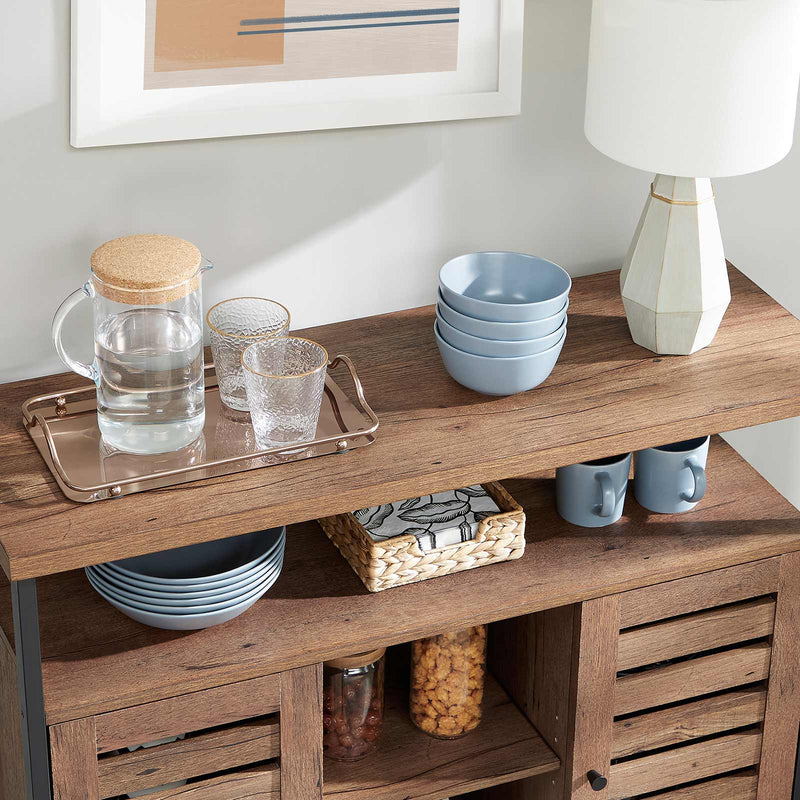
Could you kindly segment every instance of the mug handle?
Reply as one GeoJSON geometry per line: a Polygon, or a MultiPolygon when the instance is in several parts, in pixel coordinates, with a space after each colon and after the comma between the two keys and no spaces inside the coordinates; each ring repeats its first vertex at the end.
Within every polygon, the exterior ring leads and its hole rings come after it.
{"type": "Polygon", "coordinates": [[[704,467],[688,459],[684,462],[684,466],[690,469],[693,475],[694,481],[694,490],[690,495],[684,492],[680,494],[680,499],[686,502],[695,503],[701,500],[705,494],[707,485],[706,474],[704,467]]]}
{"type": "Polygon", "coordinates": [[[610,474],[607,472],[600,472],[595,476],[600,485],[602,497],[602,501],[599,516],[604,517],[612,517],[616,506],[616,494],[610,474]]]}
{"type": "Polygon", "coordinates": [[[71,310],[84,299],[93,297],[95,293],[91,281],[87,281],[81,288],[74,291],[61,303],[54,316],[52,324],[52,337],[55,348],[63,363],[69,368],[78,374],[98,384],[99,374],[95,366],[82,363],[70,357],[64,348],[61,334],[64,321],[71,310]]]}

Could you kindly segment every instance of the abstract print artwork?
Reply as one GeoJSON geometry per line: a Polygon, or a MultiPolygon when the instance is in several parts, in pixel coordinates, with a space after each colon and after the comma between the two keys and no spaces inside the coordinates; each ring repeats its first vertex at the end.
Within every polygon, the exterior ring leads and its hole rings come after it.
{"type": "Polygon", "coordinates": [[[525,0],[72,0],[71,144],[81,147],[426,122],[519,114],[521,103],[523,29],[525,0]]]}
{"type": "Polygon", "coordinates": [[[204,86],[250,82],[290,81],[400,74],[449,72],[457,69],[460,10],[460,0],[448,0],[447,4],[410,0],[344,0],[324,2],[310,0],[147,0],[147,28],[144,84],[146,89],[204,86]]]}

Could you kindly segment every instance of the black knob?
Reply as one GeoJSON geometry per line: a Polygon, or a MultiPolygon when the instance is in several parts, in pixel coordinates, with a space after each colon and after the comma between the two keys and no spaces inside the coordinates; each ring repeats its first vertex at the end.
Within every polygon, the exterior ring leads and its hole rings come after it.
{"type": "Polygon", "coordinates": [[[594,770],[590,770],[586,775],[591,787],[595,791],[601,791],[607,787],[608,781],[602,774],[594,770]]]}

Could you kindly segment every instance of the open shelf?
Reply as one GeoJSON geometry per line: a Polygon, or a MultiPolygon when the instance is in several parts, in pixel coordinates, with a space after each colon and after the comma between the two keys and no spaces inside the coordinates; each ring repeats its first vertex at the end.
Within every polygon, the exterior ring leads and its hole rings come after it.
{"type": "MultiPolygon", "coordinates": [[[[222,626],[192,633],[158,631],[131,621],[102,600],[89,585],[81,569],[38,580],[46,714],[51,724],[247,679],[454,629],[508,618],[777,555],[800,549],[800,514],[722,440],[715,438],[709,455],[707,496],[692,513],[672,516],[648,514],[629,494],[623,519],[608,528],[585,529],[566,524],[555,512],[552,479],[548,476],[505,482],[512,494],[527,508],[527,547],[523,558],[370,595],[315,522],[290,528],[283,573],[273,589],[244,615],[222,626]]],[[[12,628],[9,592],[0,592],[0,625],[8,634],[12,628]]]]}
{"type": "Polygon", "coordinates": [[[738,272],[731,270],[732,302],[713,345],[689,357],[658,357],[633,343],[627,330],[616,271],[576,279],[571,296],[568,339],[549,381],[533,391],[506,398],[487,398],[457,385],[444,371],[432,333],[434,311],[428,307],[330,325],[304,332],[325,345],[331,354],[351,353],[381,424],[374,445],[351,453],[276,466],[87,505],[71,503],[59,491],[21,424],[20,403],[34,395],[82,385],[78,375],[62,375],[5,385],[0,392],[0,438],[4,455],[0,465],[0,564],[11,578],[22,579],[66,571],[95,563],[287,523],[294,523],[386,502],[517,475],[668,442],[794,416],[800,413],[800,322],[738,272]]]}
{"type": "Polygon", "coordinates": [[[324,759],[324,797],[328,800],[433,800],[506,783],[559,769],[560,761],[493,678],[487,675],[482,723],[476,730],[459,739],[447,741],[433,739],[416,728],[409,718],[407,692],[387,691],[384,728],[379,750],[359,763],[345,764],[324,759]]]}

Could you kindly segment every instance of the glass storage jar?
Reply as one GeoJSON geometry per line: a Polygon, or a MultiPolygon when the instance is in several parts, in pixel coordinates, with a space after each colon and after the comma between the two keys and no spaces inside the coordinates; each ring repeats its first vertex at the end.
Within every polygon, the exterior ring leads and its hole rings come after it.
{"type": "Polygon", "coordinates": [[[383,722],[384,708],[384,664],[385,648],[326,662],[324,666],[323,709],[323,744],[325,756],[337,761],[357,761],[371,753],[376,749],[383,722]]]}
{"type": "Polygon", "coordinates": [[[426,638],[414,642],[412,646],[410,713],[413,723],[422,730],[435,738],[448,739],[457,738],[476,728],[481,720],[486,664],[486,626],[482,625],[459,631],[426,638]]]}

